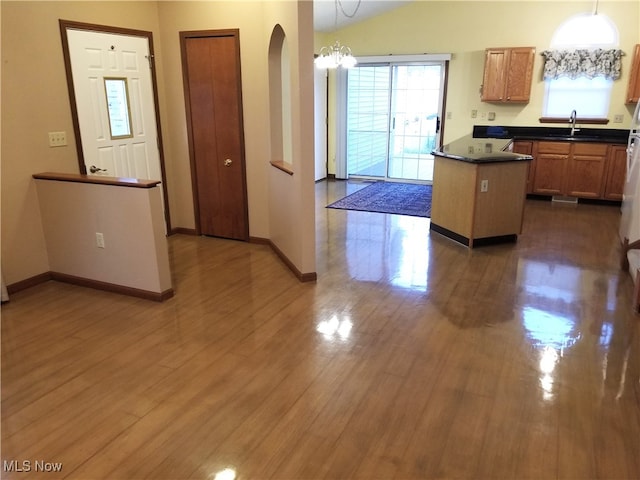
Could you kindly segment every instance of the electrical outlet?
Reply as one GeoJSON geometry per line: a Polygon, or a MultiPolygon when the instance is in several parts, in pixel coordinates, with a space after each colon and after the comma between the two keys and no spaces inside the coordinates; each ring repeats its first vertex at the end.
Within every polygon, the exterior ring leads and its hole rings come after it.
{"type": "Polygon", "coordinates": [[[103,233],[96,232],[96,244],[98,248],[105,248],[104,237],[103,233]]]}
{"type": "Polygon", "coordinates": [[[486,180],[481,180],[480,191],[484,193],[484,192],[488,192],[488,188],[489,184],[488,180],[484,179],[486,180]]]}
{"type": "Polygon", "coordinates": [[[488,116],[487,117],[489,121],[494,121],[496,116],[495,112],[488,112],[488,116]]]}
{"type": "Polygon", "coordinates": [[[618,114],[614,116],[614,123],[622,123],[624,119],[624,115],[620,114],[618,114]]]}
{"type": "Polygon", "coordinates": [[[66,132],[62,131],[57,132],[48,132],[49,140],[49,146],[54,147],[67,146],[66,132]]]}
{"type": "Polygon", "coordinates": [[[474,109],[475,110],[471,110],[471,118],[477,118],[478,111],[474,109]]]}

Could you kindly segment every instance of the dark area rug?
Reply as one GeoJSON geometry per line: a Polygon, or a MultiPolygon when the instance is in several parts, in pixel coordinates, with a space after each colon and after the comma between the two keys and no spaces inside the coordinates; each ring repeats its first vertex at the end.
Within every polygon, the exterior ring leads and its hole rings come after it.
{"type": "Polygon", "coordinates": [[[328,208],[352,210],[424,217],[430,217],[432,186],[428,185],[382,182],[377,182],[327,206],[328,208]]]}

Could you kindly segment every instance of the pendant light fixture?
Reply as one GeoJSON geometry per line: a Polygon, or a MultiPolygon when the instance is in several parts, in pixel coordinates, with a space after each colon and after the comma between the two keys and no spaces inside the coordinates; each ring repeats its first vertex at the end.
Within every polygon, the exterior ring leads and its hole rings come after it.
{"type": "Polygon", "coordinates": [[[337,40],[333,46],[326,46],[322,47],[318,56],[314,62],[317,67],[323,69],[333,69],[338,67],[349,68],[353,67],[357,62],[349,47],[342,45],[337,40]]]}
{"type": "MultiPolygon", "coordinates": [[[[339,67],[346,68],[350,68],[356,65],[357,61],[353,55],[350,48],[337,41],[331,46],[323,46],[320,50],[319,54],[314,61],[317,68],[326,69],[334,69],[339,67]]],[[[362,0],[358,0],[356,7],[352,14],[348,14],[344,9],[341,0],[335,0],[335,26],[337,29],[338,13],[338,7],[345,17],[352,18],[356,15],[362,0]]]]}

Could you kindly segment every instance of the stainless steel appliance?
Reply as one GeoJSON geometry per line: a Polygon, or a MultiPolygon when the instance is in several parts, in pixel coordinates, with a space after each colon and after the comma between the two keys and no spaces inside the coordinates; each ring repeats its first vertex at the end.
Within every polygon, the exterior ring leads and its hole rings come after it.
{"type": "Polygon", "coordinates": [[[629,262],[629,269],[636,283],[640,282],[640,278],[636,278],[640,267],[640,102],[635,110],[631,125],[627,150],[627,167],[621,211],[622,212],[619,232],[620,238],[624,245],[629,245],[636,248],[628,249],[627,258],[629,262]]]}

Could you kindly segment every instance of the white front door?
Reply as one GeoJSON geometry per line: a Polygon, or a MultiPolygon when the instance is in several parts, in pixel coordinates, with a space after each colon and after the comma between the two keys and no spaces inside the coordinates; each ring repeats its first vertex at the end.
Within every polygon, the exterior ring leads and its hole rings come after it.
{"type": "Polygon", "coordinates": [[[156,180],[162,180],[162,174],[159,151],[148,38],[144,37],[84,30],[66,29],[84,162],[87,174],[97,174],[110,176],[156,180]]]}

